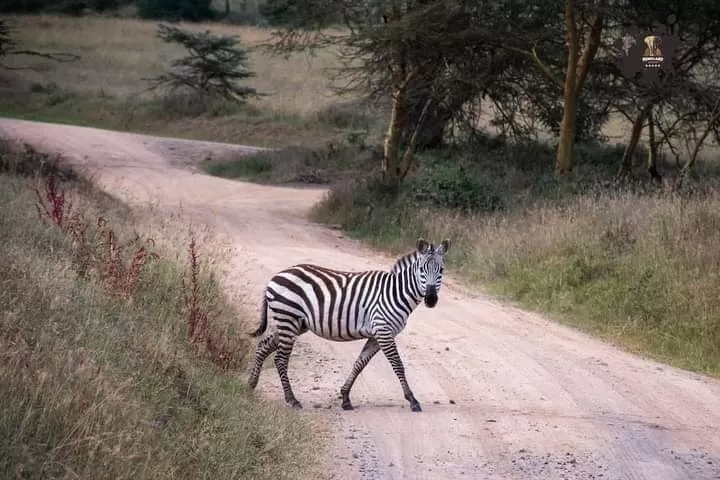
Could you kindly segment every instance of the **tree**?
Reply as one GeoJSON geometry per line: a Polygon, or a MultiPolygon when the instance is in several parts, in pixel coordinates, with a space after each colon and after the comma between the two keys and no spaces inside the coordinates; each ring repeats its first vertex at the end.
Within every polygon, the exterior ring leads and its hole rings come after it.
{"type": "Polygon", "coordinates": [[[158,37],[166,42],[180,44],[188,51],[188,55],[172,62],[172,70],[151,80],[151,88],[167,87],[171,90],[186,89],[205,94],[218,95],[230,100],[241,102],[251,96],[258,96],[256,89],[236,83],[240,81],[253,77],[254,73],[248,69],[248,52],[238,46],[239,39],[234,36],[214,36],[209,31],[201,32],[193,32],[161,23],[158,27],[158,37]]]}
{"type": "Polygon", "coordinates": [[[606,17],[607,0],[591,0],[585,1],[565,0],[562,26],[566,52],[563,78],[538,55],[537,42],[529,49],[511,45],[506,45],[509,49],[532,59],[536,67],[552,82],[563,90],[563,104],[555,168],[557,175],[564,175],[573,169],[573,147],[575,142],[577,111],[581,91],[586,82],[591,65],[601,43],[603,29],[606,17]]]}
{"type": "Polygon", "coordinates": [[[273,9],[288,22],[286,29],[275,32],[272,46],[275,53],[288,54],[295,51],[334,46],[340,53],[341,65],[336,80],[343,84],[337,89],[342,93],[361,92],[369,97],[390,102],[390,112],[383,152],[382,169],[386,183],[400,183],[412,168],[416,150],[441,145],[447,125],[454,119],[462,118],[463,108],[489,92],[514,59],[496,45],[495,39],[502,35],[497,26],[511,23],[493,21],[504,8],[493,3],[431,0],[356,1],[340,2],[315,0],[273,0],[273,9]],[[328,32],[325,28],[340,18],[348,33],[328,32]]]}

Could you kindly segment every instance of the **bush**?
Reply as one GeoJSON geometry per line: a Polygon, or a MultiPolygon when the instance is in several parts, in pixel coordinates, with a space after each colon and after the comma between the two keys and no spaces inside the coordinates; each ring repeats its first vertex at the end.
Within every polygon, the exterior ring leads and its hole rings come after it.
{"type": "Polygon", "coordinates": [[[215,14],[211,7],[212,0],[137,0],[138,15],[143,18],[150,19],[200,21],[213,19],[215,14]]]}
{"type": "Polygon", "coordinates": [[[479,211],[491,212],[504,208],[506,204],[505,192],[501,192],[502,187],[486,177],[475,174],[463,165],[455,164],[441,164],[423,170],[422,174],[418,175],[409,182],[406,188],[413,199],[421,203],[427,203],[437,207],[455,209],[468,213],[479,211]]]}

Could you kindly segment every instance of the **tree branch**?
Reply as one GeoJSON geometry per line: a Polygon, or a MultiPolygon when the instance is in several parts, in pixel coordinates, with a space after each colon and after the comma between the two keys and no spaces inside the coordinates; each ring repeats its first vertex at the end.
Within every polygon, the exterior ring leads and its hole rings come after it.
{"type": "Polygon", "coordinates": [[[404,167],[400,177],[401,181],[405,179],[413,163],[417,146],[418,135],[424,123],[427,112],[432,102],[432,98],[429,98],[423,108],[418,121],[412,134],[409,144],[404,152],[402,162],[404,167]]]}
{"type": "Polygon", "coordinates": [[[537,45],[534,45],[530,51],[523,49],[507,45],[500,45],[500,47],[506,50],[523,55],[532,60],[545,76],[558,87],[563,88],[564,84],[555,74],[539,57],[537,53],[537,45]]]}
{"type": "Polygon", "coordinates": [[[605,17],[606,0],[600,0],[592,22],[592,26],[587,34],[585,41],[585,49],[578,64],[578,75],[576,79],[576,90],[581,89],[587,77],[590,65],[597,52],[601,42],[601,35],[605,17]]]}
{"type": "MultiPolygon", "coordinates": [[[[68,53],[45,53],[29,50],[10,50],[4,53],[4,56],[17,55],[23,55],[39,57],[59,62],[67,62],[76,61],[82,57],[79,55],[68,53]]],[[[26,70],[33,69],[33,66],[27,66],[13,67],[0,63],[0,68],[10,71],[19,70],[26,70]]]]}

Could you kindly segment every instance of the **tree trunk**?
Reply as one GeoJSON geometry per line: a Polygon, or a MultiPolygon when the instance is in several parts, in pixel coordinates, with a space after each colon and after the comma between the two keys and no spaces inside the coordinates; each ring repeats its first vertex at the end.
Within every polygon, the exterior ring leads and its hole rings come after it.
{"type": "MultiPolygon", "coordinates": [[[[452,112],[445,108],[438,102],[434,102],[434,107],[427,110],[423,123],[420,127],[417,134],[417,149],[420,150],[440,148],[444,143],[446,127],[452,117],[452,112]]],[[[409,108],[407,125],[403,133],[402,143],[407,145],[415,131],[420,124],[420,120],[424,107],[430,99],[430,94],[422,94],[424,95],[414,96],[409,108]]]]}
{"type": "Polygon", "coordinates": [[[394,185],[399,183],[401,174],[401,158],[400,149],[402,140],[402,136],[407,122],[408,106],[407,95],[407,81],[410,77],[410,75],[395,88],[392,97],[392,106],[389,124],[384,143],[384,153],[382,163],[382,167],[383,179],[387,184],[394,185]]]}
{"type": "Polygon", "coordinates": [[[652,107],[648,110],[648,136],[649,146],[647,170],[653,181],[659,184],[662,184],[662,177],[659,173],[657,167],[658,156],[657,155],[657,143],[655,135],[654,115],[652,107]]]}
{"type": "Polygon", "coordinates": [[[563,175],[569,173],[573,167],[573,151],[576,127],[576,102],[577,98],[576,93],[573,88],[566,88],[564,103],[563,115],[560,127],[558,147],[555,168],[556,175],[563,175]]]}
{"type": "Polygon", "coordinates": [[[618,172],[618,177],[625,178],[632,176],[632,162],[635,150],[638,144],[643,127],[644,120],[651,107],[652,106],[647,106],[640,112],[633,123],[631,132],[631,136],[622,157],[620,168],[618,172]]]}
{"type": "Polygon", "coordinates": [[[570,172],[573,166],[573,150],[576,124],[575,126],[577,99],[577,70],[579,59],[579,41],[575,22],[574,9],[574,1],[566,0],[565,11],[565,29],[566,43],[568,50],[563,94],[564,98],[563,113],[559,134],[559,140],[555,168],[556,175],[563,175],[570,172]]]}
{"type": "Polygon", "coordinates": [[[581,43],[575,17],[575,6],[573,0],[566,0],[564,17],[566,41],[568,50],[565,80],[563,85],[564,93],[563,115],[560,127],[558,148],[555,167],[556,175],[563,175],[570,172],[573,167],[573,150],[576,131],[576,114],[578,97],[587,77],[590,65],[596,54],[600,44],[606,4],[606,0],[599,0],[591,23],[583,42],[584,48],[581,55],[581,43]]]}
{"type": "Polygon", "coordinates": [[[230,14],[231,12],[230,0],[225,0],[225,15],[226,19],[230,14]]]}

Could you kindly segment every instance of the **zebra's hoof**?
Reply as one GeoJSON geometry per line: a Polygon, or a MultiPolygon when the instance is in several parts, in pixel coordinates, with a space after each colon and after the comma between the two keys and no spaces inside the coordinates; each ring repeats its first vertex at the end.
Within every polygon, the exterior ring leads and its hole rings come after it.
{"type": "Polygon", "coordinates": [[[342,409],[347,411],[352,410],[354,410],[354,408],[350,401],[348,401],[342,403],[342,409]]]}
{"type": "Polygon", "coordinates": [[[419,403],[416,402],[416,403],[411,404],[411,411],[414,412],[421,412],[422,410],[422,409],[419,403]]]}
{"type": "Polygon", "coordinates": [[[292,408],[297,409],[301,409],[303,408],[300,402],[296,400],[295,401],[289,402],[292,408]]]}

